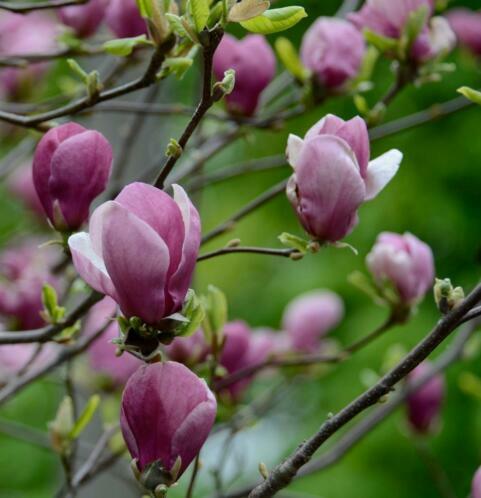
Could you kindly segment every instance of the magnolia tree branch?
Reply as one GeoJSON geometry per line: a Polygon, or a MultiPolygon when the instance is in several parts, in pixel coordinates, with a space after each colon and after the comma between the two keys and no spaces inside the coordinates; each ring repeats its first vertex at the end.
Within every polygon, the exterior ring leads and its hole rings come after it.
{"type": "Polygon", "coordinates": [[[18,126],[38,128],[41,124],[53,119],[77,113],[95,105],[96,103],[106,101],[147,87],[153,84],[157,81],[157,73],[161,67],[165,59],[165,55],[173,41],[169,39],[157,47],[153,53],[147,68],[142,76],[136,79],[107,90],[99,92],[98,95],[86,96],[58,108],[42,113],[31,116],[24,116],[17,114],[4,111],[0,111],[0,120],[18,126]]]}
{"type": "MultiPolygon", "coordinates": [[[[309,462],[297,473],[296,478],[299,478],[316,473],[329,467],[340,461],[352,448],[400,407],[404,404],[409,395],[421,388],[434,377],[462,358],[465,346],[467,342],[479,326],[479,321],[473,320],[459,333],[447,351],[432,364],[432,368],[413,382],[408,384],[398,393],[394,395],[387,402],[380,405],[351,429],[335,443],[333,447],[316,459],[309,462]]],[[[222,498],[245,498],[255,486],[250,485],[227,494],[222,498]]]]}
{"type": "Polygon", "coordinates": [[[165,181],[172,170],[189,140],[204,116],[213,104],[218,100],[217,96],[212,90],[212,82],[213,60],[215,51],[221,40],[223,35],[223,30],[219,28],[209,32],[207,43],[203,47],[203,86],[201,99],[195,111],[181,136],[178,141],[180,149],[179,154],[171,154],[164,163],[154,183],[157,188],[163,189],[165,181]]]}
{"type": "Polygon", "coordinates": [[[280,490],[288,486],[299,470],[308,463],[314,454],[330,437],[351,420],[368,408],[375,404],[384,396],[390,393],[396,384],[425,359],[455,330],[465,315],[481,300],[481,285],[478,285],[459,306],[442,318],[427,337],[422,341],[393,369],[384,376],[373,386],[350,403],[339,412],[331,417],[321,425],[320,429],[269,474],[268,478],[251,491],[248,498],[265,498],[273,496],[280,490]]]}
{"type": "Polygon", "coordinates": [[[73,325],[87,313],[93,305],[100,301],[104,296],[97,292],[93,291],[85,300],[81,302],[75,310],[64,320],[60,323],[38,329],[25,331],[16,331],[0,332],[0,345],[5,344],[15,344],[39,342],[41,343],[50,341],[55,336],[64,330],[64,329],[73,325]]]}
{"type": "Polygon", "coordinates": [[[217,237],[231,230],[238,221],[276,197],[276,196],[285,191],[287,180],[283,180],[251,201],[228,219],[228,220],[224,222],[203,236],[202,241],[202,245],[217,237]]]}
{"type": "Polygon", "coordinates": [[[15,378],[0,390],[0,405],[7,401],[18,392],[24,388],[53,370],[63,363],[67,362],[87,350],[90,345],[104,332],[111,323],[110,319],[105,325],[92,335],[82,337],[73,345],[64,347],[50,362],[38,368],[31,369],[23,375],[15,378]]]}
{"type": "Polygon", "coordinates": [[[277,256],[294,259],[300,259],[297,257],[302,257],[301,253],[295,249],[281,249],[258,247],[250,247],[238,246],[236,247],[226,247],[201,255],[197,259],[198,262],[214,258],[214,257],[231,254],[240,253],[254,254],[272,256],[277,256]]]}
{"type": "Polygon", "coordinates": [[[81,5],[87,3],[88,0],[45,0],[47,1],[31,2],[0,2],[0,10],[5,10],[16,13],[24,14],[33,11],[37,10],[54,9],[66,6],[73,5],[81,5]]]}

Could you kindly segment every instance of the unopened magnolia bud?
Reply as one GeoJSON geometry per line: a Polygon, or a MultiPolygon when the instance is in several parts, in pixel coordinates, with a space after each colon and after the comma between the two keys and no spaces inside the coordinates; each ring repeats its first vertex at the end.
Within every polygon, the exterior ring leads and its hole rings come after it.
{"type": "Polygon", "coordinates": [[[259,471],[259,472],[264,479],[268,479],[269,475],[269,472],[267,467],[265,463],[261,462],[260,462],[258,467],[259,471]]]}
{"type": "Polygon", "coordinates": [[[458,286],[454,288],[449,278],[444,279],[435,279],[434,296],[436,304],[441,313],[446,314],[462,302],[465,296],[463,288],[458,286]]]}
{"type": "Polygon", "coordinates": [[[477,11],[473,11],[465,8],[457,8],[449,11],[446,16],[451,27],[454,31],[457,37],[459,42],[473,52],[476,56],[481,56],[481,13],[477,11]]]}
{"type": "Polygon", "coordinates": [[[66,123],[50,130],[41,139],[36,149],[33,164],[33,179],[36,190],[45,212],[53,226],[60,231],[73,231],[79,228],[88,217],[90,205],[95,198],[105,189],[110,175],[112,163],[112,148],[110,144],[102,134],[93,130],[88,130],[75,123],[66,123]]]}
{"type": "Polygon", "coordinates": [[[176,139],[171,138],[167,146],[166,152],[166,156],[170,157],[179,158],[182,154],[183,150],[179,143],[175,140],[176,139]]]}
{"type": "Polygon", "coordinates": [[[238,40],[230,35],[225,33],[216,51],[213,62],[215,75],[218,80],[224,80],[227,72],[232,69],[235,73],[235,87],[233,87],[234,81],[232,74],[225,83],[226,104],[230,112],[247,116],[251,116],[256,111],[261,93],[271,81],[275,75],[276,63],[274,52],[263,36],[259,35],[248,35],[243,40],[238,40]]]}
{"type": "Polygon", "coordinates": [[[152,493],[162,493],[178,479],[197,455],[209,434],[216,416],[216,400],[204,381],[200,379],[191,371],[180,363],[166,362],[143,366],[131,377],[126,386],[122,397],[120,421],[121,428],[128,450],[137,463],[141,484],[152,493]]]}
{"type": "Polygon", "coordinates": [[[361,32],[350,23],[344,20],[330,17],[322,17],[315,21],[305,34],[302,42],[301,53],[302,62],[315,76],[318,83],[328,88],[335,88],[340,86],[357,75],[360,68],[365,50],[365,43],[361,32]]]}
{"type": "Polygon", "coordinates": [[[66,25],[72,28],[77,36],[83,38],[92,35],[97,29],[103,20],[107,4],[107,0],[88,0],[85,4],[79,5],[73,5],[62,8],[58,10],[58,15],[61,21],[66,25]]]}

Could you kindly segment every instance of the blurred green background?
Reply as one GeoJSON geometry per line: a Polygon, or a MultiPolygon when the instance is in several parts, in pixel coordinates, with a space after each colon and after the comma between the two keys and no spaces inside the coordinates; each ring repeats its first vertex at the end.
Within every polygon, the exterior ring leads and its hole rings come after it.
{"type": "MultiPolygon", "coordinates": [[[[244,319],[252,325],[279,328],[283,310],[289,300],[301,293],[315,288],[329,288],[339,293],[345,302],[346,318],[331,335],[341,342],[347,343],[369,332],[386,318],[386,310],[376,307],[346,280],[353,270],[365,271],[364,260],[378,233],[384,230],[414,233],[434,249],[438,277],[450,277],[455,284],[469,289],[479,280],[481,243],[481,141],[479,137],[481,109],[472,108],[374,143],[371,151],[374,157],[394,147],[404,152],[404,161],[397,177],[376,200],[362,207],[359,225],[347,241],[359,250],[359,257],[350,251],[328,248],[299,262],[253,255],[232,255],[199,263],[195,286],[201,292],[210,282],[223,289],[228,296],[230,317],[244,319]]],[[[292,487],[300,496],[381,498],[434,497],[441,496],[405,428],[404,415],[401,409],[360,443],[337,465],[320,473],[298,481],[292,487]]],[[[292,417],[288,432],[275,436],[286,443],[285,452],[313,432],[330,412],[335,412],[365,388],[362,379],[366,369],[379,370],[390,345],[399,343],[408,348],[425,336],[439,316],[429,294],[417,314],[407,326],[397,328],[347,362],[324,375],[298,384],[295,402],[286,405],[292,417]],[[304,404],[307,408],[296,419],[297,407],[304,404]]],[[[427,441],[434,457],[446,472],[459,498],[467,497],[472,475],[481,462],[481,400],[460,390],[459,376],[465,370],[481,376],[479,361],[475,358],[450,369],[447,374],[448,386],[441,430],[427,441]]],[[[61,476],[55,457],[47,451],[7,436],[0,436],[0,498],[31,497],[45,498],[53,495],[61,476]]],[[[349,98],[337,98],[291,122],[280,132],[256,132],[226,149],[207,165],[207,170],[226,167],[248,159],[283,153],[288,133],[302,134],[328,111],[348,119],[357,112],[349,98]]],[[[249,200],[289,174],[287,167],[278,170],[251,174],[207,188],[197,199],[202,215],[204,231],[216,226],[249,200]]],[[[391,120],[455,97],[460,85],[480,86],[479,63],[459,49],[449,58],[457,64],[456,71],[445,76],[442,82],[405,90],[388,109],[386,120],[391,120]]],[[[302,236],[302,232],[285,197],[280,196],[238,224],[234,231],[210,243],[204,250],[220,247],[231,238],[239,237],[245,245],[277,246],[277,235],[285,231],[302,236]]],[[[61,389],[51,381],[43,381],[0,410],[0,419],[9,419],[44,430],[52,417],[61,389]]],[[[29,227],[31,221],[18,203],[6,195],[0,195],[0,231],[3,241],[29,227]]],[[[185,120],[165,118],[149,119],[144,134],[146,153],[159,153],[170,136],[176,136],[185,120]]],[[[332,15],[340,4],[339,0],[307,0],[298,2],[306,7],[310,17],[287,33],[296,46],[308,25],[319,15],[332,15]]],[[[197,74],[194,68],[181,84],[172,83],[162,95],[162,101],[183,99],[190,104],[197,74]]],[[[374,77],[375,88],[366,95],[371,104],[387,90],[393,78],[388,62],[381,61],[374,77]]],[[[85,123],[98,128],[115,141],[119,116],[109,116],[85,123]]],[[[146,159],[139,151],[133,155],[130,173],[133,179],[146,159]]],[[[450,4],[479,7],[479,2],[461,1],[450,4]]],[[[55,75],[62,75],[66,66],[59,63],[55,75]]],[[[94,490],[90,496],[111,496],[94,490]]],[[[278,454],[269,465],[280,460],[283,454],[278,454]]]]}

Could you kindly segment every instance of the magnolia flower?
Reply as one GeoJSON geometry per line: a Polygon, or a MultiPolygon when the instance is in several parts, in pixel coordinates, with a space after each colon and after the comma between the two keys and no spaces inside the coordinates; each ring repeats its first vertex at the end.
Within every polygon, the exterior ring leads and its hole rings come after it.
{"type": "Polygon", "coordinates": [[[392,150],[370,162],[370,147],[367,127],[363,119],[356,117],[347,122],[331,114],[322,119],[308,131],[304,139],[292,134],[288,138],[287,154],[288,160],[294,170],[287,186],[287,196],[305,230],[315,239],[322,242],[336,242],[348,235],[358,222],[357,210],[363,203],[376,197],[397,172],[403,155],[397,150],[392,150]]]}
{"type": "Polygon", "coordinates": [[[110,1],[105,14],[105,19],[106,23],[116,36],[120,38],[135,37],[143,34],[147,34],[147,25],[145,21],[141,16],[137,5],[136,0],[110,0],[110,1]]]}
{"type": "MultiPolygon", "coordinates": [[[[444,396],[444,379],[442,375],[438,374],[433,377],[423,386],[409,396],[407,401],[408,417],[410,425],[416,432],[423,433],[428,433],[433,429],[439,417],[440,412],[444,396]]],[[[409,382],[414,382],[428,373],[432,367],[428,362],[424,362],[419,365],[409,374],[408,378],[409,382]]]]}
{"type": "Polygon", "coordinates": [[[33,164],[33,180],[39,198],[43,206],[45,213],[54,227],[62,231],[72,231],[78,229],[88,217],[90,205],[97,196],[105,190],[111,172],[112,160],[112,149],[110,144],[102,134],[93,130],[88,130],[75,123],[67,123],[51,129],[42,138],[36,147],[33,164]]]}
{"type": "Polygon", "coordinates": [[[481,498],[481,467],[479,467],[476,472],[474,476],[472,481],[471,494],[472,498],[481,498]]]}
{"type": "Polygon", "coordinates": [[[470,49],[476,55],[481,55],[481,12],[474,11],[463,8],[457,8],[449,11],[446,16],[451,27],[455,33],[460,43],[470,49]]]}
{"type": "Polygon", "coordinates": [[[250,116],[255,113],[262,92],[274,77],[276,69],[276,59],[272,49],[263,36],[259,35],[247,35],[243,40],[239,40],[225,33],[214,55],[213,67],[216,78],[222,80],[227,69],[235,69],[235,86],[233,91],[225,97],[228,109],[234,113],[250,116]]]}
{"type": "MultiPolygon", "coordinates": [[[[55,51],[58,47],[56,40],[58,29],[54,19],[44,12],[33,12],[26,14],[16,14],[8,12],[0,12],[0,56],[18,56],[34,54],[44,54],[55,51]]],[[[9,67],[0,70],[0,84],[7,97],[18,97],[24,90],[37,83],[48,67],[47,63],[41,63],[29,64],[28,69],[9,67]]]]}
{"type": "Polygon", "coordinates": [[[42,291],[44,284],[50,284],[59,290],[60,286],[58,280],[50,273],[49,269],[54,262],[54,253],[47,248],[39,249],[39,242],[35,240],[27,240],[18,245],[11,246],[0,254],[0,313],[15,321],[14,326],[21,330],[33,329],[43,326],[45,323],[40,314],[43,308],[42,297],[42,291]]]}
{"type": "Polygon", "coordinates": [[[357,75],[360,68],[365,51],[365,43],[362,34],[350,23],[341,19],[321,17],[308,29],[303,38],[301,49],[301,58],[303,63],[316,77],[319,83],[328,88],[338,87],[357,75]]]}
{"type": "Polygon", "coordinates": [[[150,185],[142,183],[132,183],[124,188],[114,201],[108,201],[97,208],[90,218],[89,233],[76,233],[69,238],[69,245],[75,267],[82,278],[94,289],[111,297],[118,303],[123,314],[128,317],[139,317],[147,324],[157,326],[166,317],[181,310],[187,292],[190,284],[200,245],[200,217],[182,187],[173,185],[174,197],[150,185]]]}
{"type": "Polygon", "coordinates": [[[376,243],[366,259],[366,263],[376,282],[381,285],[388,281],[394,286],[401,301],[408,305],[413,305],[420,301],[432,287],[434,278],[434,263],[432,251],[429,246],[410,233],[402,235],[394,233],[384,232],[379,235],[376,243]]]}
{"type": "Polygon", "coordinates": [[[79,37],[87,37],[95,33],[95,32],[103,20],[107,4],[107,0],[88,0],[87,3],[80,5],[72,5],[58,9],[57,13],[62,23],[72,28],[79,37]]]}
{"type": "Polygon", "coordinates": [[[170,360],[189,365],[194,365],[204,360],[209,352],[209,348],[205,340],[203,331],[199,329],[195,333],[188,337],[177,337],[168,345],[164,347],[165,350],[170,360]]]}
{"type": "Polygon", "coordinates": [[[452,49],[455,42],[455,38],[446,20],[440,17],[432,17],[434,9],[434,0],[367,0],[363,7],[357,12],[349,15],[348,19],[360,28],[367,28],[383,36],[391,38],[398,39],[402,36],[406,24],[413,13],[422,8],[426,8],[428,15],[420,34],[413,44],[410,55],[416,61],[423,62],[452,49]]]}
{"type": "Polygon", "coordinates": [[[342,318],[344,310],[343,302],[339,296],[332,291],[318,290],[306,293],[292,300],[286,308],[283,318],[283,327],[286,331],[289,337],[292,348],[296,351],[310,353],[318,351],[321,345],[322,338],[333,328],[339,323],[342,318]]]}
{"type": "Polygon", "coordinates": [[[147,364],[136,371],[128,381],[122,397],[120,421],[122,433],[128,449],[141,473],[153,465],[158,471],[157,475],[163,477],[163,482],[155,481],[154,486],[161,484],[171,485],[180,477],[201,449],[210,432],[216,416],[216,400],[204,381],[183,365],[175,362],[147,364]]]}

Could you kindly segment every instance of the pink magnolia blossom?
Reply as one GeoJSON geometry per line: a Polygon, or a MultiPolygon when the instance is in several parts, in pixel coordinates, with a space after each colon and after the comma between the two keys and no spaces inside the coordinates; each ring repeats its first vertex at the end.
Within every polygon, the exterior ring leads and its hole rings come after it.
{"type": "Polygon", "coordinates": [[[36,190],[45,212],[50,221],[55,228],[62,231],[70,231],[78,229],[88,218],[90,205],[97,196],[105,190],[110,175],[112,164],[112,147],[102,134],[93,130],[88,130],[75,123],[67,123],[51,129],[42,138],[36,148],[33,164],[33,179],[36,190]]]}
{"type": "Polygon", "coordinates": [[[299,352],[312,353],[317,352],[320,348],[323,337],[333,328],[339,323],[342,318],[344,310],[343,302],[339,296],[333,292],[322,290],[316,290],[299,296],[289,303],[284,313],[283,322],[283,327],[286,331],[289,337],[291,345],[294,350],[299,352]]]}
{"type": "Polygon", "coordinates": [[[210,432],[216,416],[216,400],[204,381],[183,365],[175,362],[147,364],[136,371],[129,380],[125,388],[122,399],[120,420],[122,432],[130,454],[134,458],[140,471],[154,463],[162,470],[166,480],[165,484],[169,485],[184,473],[191,462],[199,452],[210,432]],[[168,476],[180,457],[180,466],[178,475],[168,476]]]}
{"type": "Polygon", "coordinates": [[[141,16],[137,5],[136,0],[110,0],[105,16],[106,23],[116,36],[120,38],[135,37],[143,34],[147,34],[147,25],[145,21],[141,16]]]}
{"type": "Polygon", "coordinates": [[[341,19],[321,17],[308,29],[303,38],[301,49],[301,58],[303,63],[316,77],[319,83],[328,88],[334,88],[340,86],[357,75],[360,68],[365,51],[365,44],[362,34],[350,23],[341,19]]]}
{"type": "Polygon", "coordinates": [[[230,69],[235,69],[235,86],[233,92],[225,97],[228,109],[234,113],[249,116],[253,115],[256,111],[261,93],[273,79],[276,69],[276,59],[272,49],[263,36],[259,35],[248,35],[240,41],[230,35],[225,34],[216,51],[213,62],[215,75],[218,80],[223,80],[224,72],[230,69]]]}
{"type": "Polygon", "coordinates": [[[95,33],[97,29],[103,20],[107,4],[107,0],[88,0],[86,4],[69,6],[58,9],[58,15],[62,23],[72,28],[79,37],[87,37],[95,33]]]}
{"type": "Polygon", "coordinates": [[[147,324],[156,326],[166,317],[181,310],[187,292],[190,284],[200,245],[200,219],[197,211],[182,188],[174,184],[174,198],[149,184],[133,183],[124,188],[114,201],[108,201],[97,208],[90,219],[89,232],[76,233],[68,239],[75,267],[83,279],[96,290],[110,296],[118,303],[123,314],[128,317],[138,316],[147,324]]]}
{"type": "Polygon", "coordinates": [[[205,340],[203,331],[199,329],[192,335],[188,337],[177,337],[168,345],[164,348],[170,360],[188,365],[194,365],[204,360],[209,352],[209,348],[205,340]]]}
{"type": "Polygon", "coordinates": [[[457,8],[449,11],[446,16],[451,27],[455,33],[460,43],[470,49],[475,54],[479,56],[481,55],[481,12],[471,10],[463,8],[457,8]]]}
{"type": "Polygon", "coordinates": [[[455,42],[452,31],[446,20],[440,17],[431,17],[434,10],[434,0],[368,0],[359,11],[349,15],[348,19],[361,29],[367,28],[383,36],[396,39],[400,38],[411,14],[423,7],[427,8],[428,16],[426,23],[411,49],[411,56],[416,61],[423,62],[436,56],[440,53],[451,49],[455,42]]]}
{"type": "Polygon", "coordinates": [[[474,475],[472,482],[471,490],[471,494],[472,498],[481,498],[481,467],[479,467],[474,475]]]}
{"type": "Polygon", "coordinates": [[[54,286],[59,290],[60,286],[58,280],[50,273],[49,269],[54,262],[53,252],[46,248],[40,249],[38,241],[27,240],[18,245],[12,245],[0,254],[0,274],[2,278],[0,284],[0,313],[7,317],[15,320],[16,327],[21,330],[38,328],[44,325],[44,320],[40,317],[40,312],[43,308],[42,297],[42,286],[47,283],[54,286]]]}
{"type": "Polygon", "coordinates": [[[385,232],[380,234],[373,248],[366,258],[367,265],[377,283],[381,285],[386,281],[393,284],[402,302],[409,305],[418,303],[432,287],[434,278],[434,263],[432,251],[429,246],[413,235],[408,233],[403,235],[389,232],[385,232]]]}
{"type": "MultiPolygon", "coordinates": [[[[33,54],[44,54],[55,51],[58,47],[56,41],[58,30],[54,18],[43,12],[33,12],[24,15],[1,11],[0,17],[0,56],[19,56],[33,54]]],[[[48,67],[47,63],[35,63],[24,69],[9,67],[0,70],[0,84],[7,97],[15,97],[22,93],[23,89],[32,85],[42,76],[48,67]]]]}
{"type": "Polygon", "coordinates": [[[130,354],[125,353],[118,357],[116,355],[116,345],[112,343],[112,340],[119,337],[119,328],[117,322],[111,319],[115,314],[117,306],[115,302],[110,297],[106,297],[91,309],[86,322],[84,332],[87,336],[95,333],[106,325],[109,321],[111,322],[106,329],[92,344],[88,350],[88,356],[90,365],[93,371],[106,376],[117,386],[123,386],[134,372],[142,365],[142,361],[130,354]]]}
{"type": "MultiPolygon", "coordinates": [[[[428,433],[433,429],[438,419],[444,397],[444,379],[442,375],[438,374],[428,381],[425,385],[409,396],[407,401],[408,417],[410,424],[415,431],[421,433],[428,433]]],[[[408,379],[410,382],[414,382],[428,373],[432,367],[428,362],[423,362],[409,374],[408,379]]]]}
{"type": "Polygon", "coordinates": [[[397,150],[392,150],[370,162],[370,147],[367,127],[363,119],[359,117],[346,121],[333,115],[329,115],[322,119],[308,131],[304,139],[292,134],[288,138],[287,155],[294,172],[287,185],[287,195],[303,227],[313,238],[322,242],[335,242],[341,240],[353,230],[358,221],[357,210],[363,203],[372,199],[386,186],[396,173],[402,159],[402,154],[397,150]]]}

